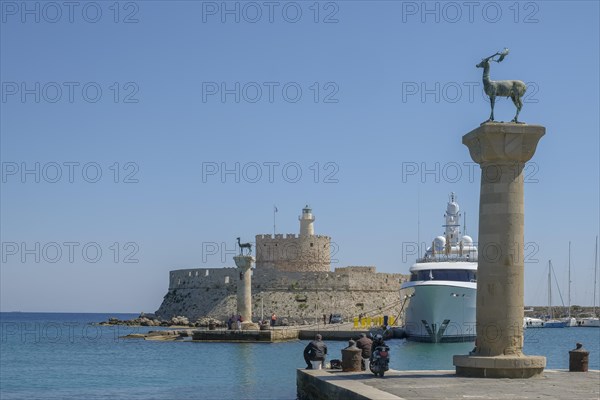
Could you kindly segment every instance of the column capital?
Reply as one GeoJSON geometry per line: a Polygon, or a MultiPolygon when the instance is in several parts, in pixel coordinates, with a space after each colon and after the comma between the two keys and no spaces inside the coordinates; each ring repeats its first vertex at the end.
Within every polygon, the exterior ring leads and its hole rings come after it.
{"type": "Polygon", "coordinates": [[[486,123],[466,134],[462,138],[462,143],[468,147],[472,159],[478,164],[497,163],[524,163],[530,160],[536,151],[537,145],[541,137],[544,136],[546,128],[540,125],[534,125],[510,123],[486,123]]]}
{"type": "Polygon", "coordinates": [[[254,263],[255,262],[255,258],[251,256],[247,256],[239,255],[233,257],[236,265],[239,268],[246,269],[251,268],[253,262],[254,263]]]}

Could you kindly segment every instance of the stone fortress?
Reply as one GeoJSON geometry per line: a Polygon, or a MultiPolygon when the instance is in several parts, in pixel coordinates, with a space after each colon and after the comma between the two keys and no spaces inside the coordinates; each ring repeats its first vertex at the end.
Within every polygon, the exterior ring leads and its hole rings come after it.
{"type": "MultiPolygon", "coordinates": [[[[275,313],[280,321],[286,320],[290,324],[321,322],[324,314],[341,313],[346,321],[361,314],[368,316],[398,315],[401,305],[399,291],[401,283],[407,280],[407,275],[392,273],[377,273],[374,266],[357,266],[339,267],[331,272],[331,237],[313,234],[315,218],[307,205],[302,211],[299,234],[264,234],[256,235],[255,250],[256,264],[252,272],[252,312],[254,321],[270,318],[271,313],[275,313]]],[[[224,320],[237,312],[236,298],[237,284],[241,281],[238,268],[233,267],[220,268],[197,268],[170,271],[169,289],[156,313],[159,318],[166,319],[181,315],[193,320],[206,317],[224,320]]]]}

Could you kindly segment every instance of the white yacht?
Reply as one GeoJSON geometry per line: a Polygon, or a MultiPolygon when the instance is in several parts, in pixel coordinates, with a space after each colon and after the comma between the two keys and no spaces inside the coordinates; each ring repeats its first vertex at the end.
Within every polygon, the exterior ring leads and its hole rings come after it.
{"type": "Polygon", "coordinates": [[[439,236],[434,239],[432,245],[427,249],[423,258],[417,259],[415,264],[410,268],[410,281],[403,283],[400,290],[401,296],[404,301],[404,328],[408,340],[426,342],[453,342],[474,341],[476,336],[476,295],[477,249],[471,237],[461,235],[459,206],[456,201],[455,194],[451,192],[445,215],[444,236],[439,236]]]}
{"type": "Polygon", "coordinates": [[[524,317],[524,323],[523,328],[543,328],[545,324],[544,320],[538,318],[528,317],[524,317]]]}
{"type": "Polygon", "coordinates": [[[584,317],[577,319],[577,326],[584,327],[600,327],[600,318],[591,316],[593,317],[584,317]]]}

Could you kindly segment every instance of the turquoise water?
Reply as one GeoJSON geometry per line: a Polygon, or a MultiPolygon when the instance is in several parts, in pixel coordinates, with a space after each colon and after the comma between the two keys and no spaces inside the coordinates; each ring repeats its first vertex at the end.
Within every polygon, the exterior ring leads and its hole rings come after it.
{"type": "MultiPolygon", "coordinates": [[[[137,316],[132,314],[64,314],[41,313],[0,313],[0,399],[54,399],[75,398],[98,399],[118,398],[141,399],[296,399],[295,369],[304,365],[302,351],[307,342],[301,341],[273,344],[256,344],[165,342],[118,339],[123,335],[157,328],[103,327],[87,324],[105,320],[109,317],[130,318],[137,316]]],[[[600,369],[600,328],[564,328],[560,329],[531,329],[526,331],[525,350],[527,354],[545,355],[548,359],[548,369],[568,369],[568,351],[574,348],[577,341],[581,341],[590,353],[590,369],[600,369]]],[[[452,354],[465,354],[472,349],[474,343],[439,344],[435,345],[391,340],[391,369],[452,369],[452,354]]],[[[331,358],[341,358],[340,350],[346,346],[346,342],[328,342],[331,358]]]]}

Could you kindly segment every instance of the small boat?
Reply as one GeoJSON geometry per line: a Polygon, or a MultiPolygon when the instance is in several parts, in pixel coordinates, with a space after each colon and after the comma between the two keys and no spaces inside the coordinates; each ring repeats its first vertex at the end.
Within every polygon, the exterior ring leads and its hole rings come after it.
{"type": "Polygon", "coordinates": [[[580,327],[600,327],[600,318],[596,317],[583,317],[577,319],[577,326],[580,327]]]}
{"type": "Polygon", "coordinates": [[[545,324],[544,320],[537,318],[528,317],[524,317],[524,328],[543,328],[545,324]]]}
{"type": "Polygon", "coordinates": [[[577,326],[577,322],[576,318],[572,317],[568,317],[565,319],[566,325],[566,327],[573,327],[577,326]]]}
{"type": "Polygon", "coordinates": [[[563,328],[568,327],[568,321],[564,320],[551,319],[544,321],[543,327],[546,328],[563,328]]]}

